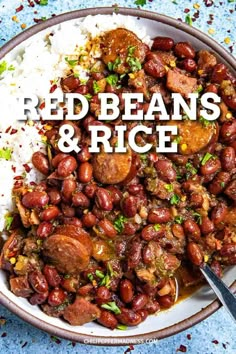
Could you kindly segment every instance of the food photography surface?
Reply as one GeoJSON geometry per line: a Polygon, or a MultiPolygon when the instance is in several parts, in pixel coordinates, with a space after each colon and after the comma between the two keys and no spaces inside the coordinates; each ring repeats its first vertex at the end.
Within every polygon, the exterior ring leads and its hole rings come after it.
{"type": "Polygon", "coordinates": [[[57,1],[16,1],[11,4],[1,1],[0,89],[1,97],[0,144],[0,167],[1,171],[0,200],[0,301],[8,310],[1,306],[1,350],[9,353],[34,351],[89,352],[93,351],[146,352],[151,350],[162,353],[188,352],[193,353],[231,353],[235,351],[234,322],[223,308],[213,314],[221,305],[205,280],[200,269],[204,263],[235,292],[236,236],[236,62],[234,57],[235,1],[215,2],[169,1],[159,9],[160,1],[107,3],[76,4],[69,1],[62,5],[57,1]],[[217,11],[223,14],[228,26],[222,28],[217,11]],[[121,346],[113,348],[87,346],[87,344],[121,346]],[[221,29],[218,37],[211,38],[215,33],[214,26],[221,29]]]}

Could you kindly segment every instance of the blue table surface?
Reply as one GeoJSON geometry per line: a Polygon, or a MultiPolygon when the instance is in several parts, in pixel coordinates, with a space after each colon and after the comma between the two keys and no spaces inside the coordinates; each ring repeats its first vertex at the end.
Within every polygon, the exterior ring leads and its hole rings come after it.
{"type": "MultiPolygon", "coordinates": [[[[127,352],[144,354],[150,352],[164,354],[178,353],[181,345],[185,346],[188,354],[209,354],[236,353],[235,324],[223,308],[219,310],[209,318],[189,329],[176,335],[153,344],[145,344],[132,347],[98,347],[75,343],[54,337],[26,323],[0,305],[0,353],[36,353],[50,353],[54,352],[61,353],[97,353],[123,353],[127,352]]],[[[188,14],[193,20],[192,25],[211,36],[234,55],[236,55],[236,0],[202,0],[145,0],[138,3],[147,3],[141,8],[185,20],[188,14]]],[[[71,10],[96,7],[97,6],[110,6],[116,4],[120,6],[137,8],[136,0],[122,0],[114,2],[106,0],[48,0],[48,5],[42,6],[37,4],[33,7],[29,7],[29,0],[0,0],[0,46],[22,31],[24,27],[29,27],[35,24],[35,19],[48,18],[55,14],[57,15],[71,10]],[[16,12],[20,5],[24,5],[22,11],[16,12]]]]}

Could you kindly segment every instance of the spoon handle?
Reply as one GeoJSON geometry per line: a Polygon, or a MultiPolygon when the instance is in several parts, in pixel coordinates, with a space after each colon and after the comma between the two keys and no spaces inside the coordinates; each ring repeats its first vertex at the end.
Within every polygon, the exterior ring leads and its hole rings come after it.
{"type": "Polygon", "coordinates": [[[203,264],[200,268],[201,271],[205,277],[211,287],[221,302],[225,307],[231,315],[236,322],[236,298],[235,296],[225,284],[211,269],[207,264],[203,264]]]}

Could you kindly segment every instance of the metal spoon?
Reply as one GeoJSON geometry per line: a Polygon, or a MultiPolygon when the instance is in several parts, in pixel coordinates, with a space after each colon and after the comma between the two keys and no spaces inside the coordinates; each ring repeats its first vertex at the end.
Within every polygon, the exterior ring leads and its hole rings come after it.
{"type": "Polygon", "coordinates": [[[200,269],[202,273],[205,277],[211,287],[221,302],[225,307],[236,322],[236,297],[225,284],[211,269],[208,265],[204,263],[200,267],[200,269]]]}

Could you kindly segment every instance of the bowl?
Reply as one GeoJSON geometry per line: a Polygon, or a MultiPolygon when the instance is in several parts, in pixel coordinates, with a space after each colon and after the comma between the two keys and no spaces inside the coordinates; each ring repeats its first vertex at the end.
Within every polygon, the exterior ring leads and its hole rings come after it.
{"type": "MultiPolygon", "coordinates": [[[[82,326],[71,326],[59,319],[48,316],[40,310],[37,306],[33,306],[25,299],[17,297],[9,290],[5,272],[0,271],[0,303],[27,322],[45,331],[57,336],[71,340],[88,344],[105,345],[123,345],[143,343],[151,340],[164,338],[175,334],[192,326],[206,318],[218,309],[221,305],[213,293],[207,285],[202,287],[189,297],[178,303],[169,310],[150,316],[142,323],[138,326],[129,328],[125,331],[119,330],[112,331],[93,322],[82,326]]],[[[2,47],[0,51],[0,60],[6,56],[13,59],[21,49],[24,48],[28,41],[31,41],[42,36],[53,27],[67,21],[76,21],[76,19],[98,14],[109,15],[115,12],[127,16],[132,16],[141,25],[147,27],[147,33],[151,38],[157,35],[168,36],[172,37],[177,41],[190,41],[196,49],[207,49],[213,51],[219,59],[223,62],[236,74],[236,60],[223,48],[211,38],[198,30],[172,18],[147,11],[135,9],[119,8],[91,8],[93,9],[80,10],[60,15],[32,27],[14,38],[2,47]]],[[[223,279],[227,285],[230,285],[232,291],[236,291],[235,271],[235,267],[228,267],[225,272],[223,279]]]]}

